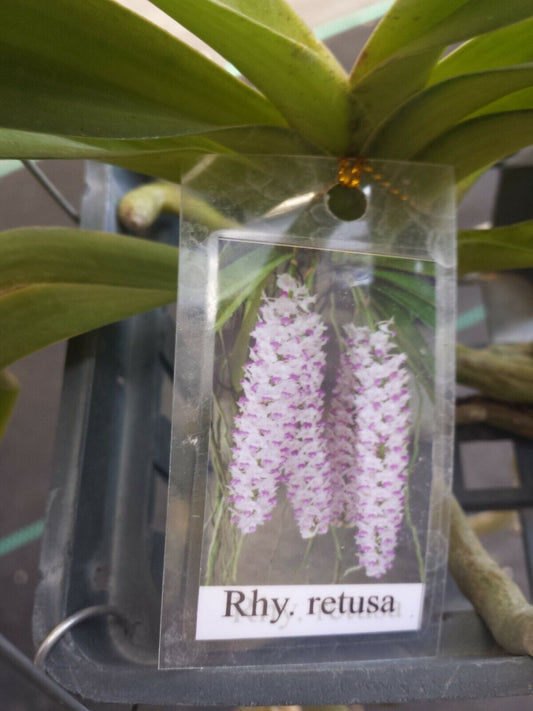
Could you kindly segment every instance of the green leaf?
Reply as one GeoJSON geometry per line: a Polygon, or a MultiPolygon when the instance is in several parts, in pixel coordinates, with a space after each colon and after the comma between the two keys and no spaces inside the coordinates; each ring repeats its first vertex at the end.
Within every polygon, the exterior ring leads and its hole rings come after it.
{"type": "Polygon", "coordinates": [[[533,268],[533,220],[512,225],[483,230],[461,230],[458,235],[458,249],[459,269],[460,273],[479,271],[497,271],[511,269],[533,268]]]}
{"type": "Polygon", "coordinates": [[[392,283],[398,286],[407,292],[412,294],[433,308],[435,307],[435,290],[433,285],[418,276],[412,276],[412,275],[398,270],[384,269],[376,269],[374,273],[376,277],[392,283]]]}
{"type": "Polygon", "coordinates": [[[364,153],[373,157],[402,160],[408,160],[441,135],[478,109],[506,95],[531,86],[533,82],[533,63],[525,65],[469,74],[453,78],[433,86],[417,94],[397,110],[385,123],[371,140],[364,153]]]}
{"type": "Polygon", "coordinates": [[[443,49],[448,46],[520,21],[531,18],[531,3],[527,0],[454,0],[426,0],[422,3],[418,0],[397,0],[378,26],[365,47],[352,71],[351,80],[353,85],[375,68],[393,57],[417,54],[433,48],[443,49]]]}
{"type": "Polygon", "coordinates": [[[390,284],[384,284],[380,281],[373,283],[373,291],[386,295],[408,310],[419,320],[430,328],[435,328],[435,308],[422,300],[417,298],[410,293],[403,290],[390,284]]]}
{"type": "Polygon", "coordinates": [[[276,248],[266,251],[264,247],[259,247],[233,262],[221,270],[219,280],[219,301],[220,307],[217,315],[216,328],[220,329],[233,314],[276,267],[290,259],[293,251],[286,248],[276,248]]]}
{"type": "Polygon", "coordinates": [[[302,153],[317,154],[317,150],[290,129],[280,127],[254,126],[232,127],[183,136],[137,139],[118,139],[70,137],[11,129],[0,128],[0,153],[7,158],[11,157],[32,158],[76,158],[111,159],[126,156],[139,157],[149,154],[172,153],[191,151],[215,153],[234,152],[259,154],[302,153]]]}
{"type": "Polygon", "coordinates": [[[78,140],[65,137],[6,128],[0,128],[0,155],[4,158],[30,158],[34,159],[53,158],[61,159],[80,158],[98,158],[102,151],[98,147],[85,144],[78,140]]]}
{"type": "Polygon", "coordinates": [[[487,105],[472,114],[469,118],[491,114],[533,109],[533,86],[513,93],[487,105]]]}
{"type": "Polygon", "coordinates": [[[424,276],[434,278],[435,274],[435,268],[434,263],[405,257],[393,257],[381,255],[374,255],[372,260],[376,271],[379,267],[389,272],[389,270],[394,270],[394,272],[406,273],[412,275],[415,270],[417,275],[416,279],[418,282],[419,276],[424,276]]]}
{"type": "Polygon", "coordinates": [[[491,166],[486,166],[475,172],[470,174],[465,178],[458,182],[455,187],[456,199],[458,205],[466,195],[475,184],[481,177],[491,166]]]}
{"type": "MultiPolygon", "coordinates": [[[[285,0],[230,0],[218,0],[217,4],[246,18],[250,21],[264,26],[273,31],[306,46],[310,49],[323,55],[330,62],[332,58],[331,54],[324,44],[318,40],[312,30],[285,0]]],[[[157,5],[171,15],[174,10],[175,0],[151,0],[153,4],[157,5]]]]}
{"type": "Polygon", "coordinates": [[[389,116],[411,96],[415,94],[423,88],[433,66],[441,54],[441,49],[431,49],[419,54],[396,57],[388,63],[378,67],[372,72],[361,79],[351,90],[351,124],[352,129],[351,146],[352,154],[364,155],[365,145],[370,137],[389,116]]]}
{"type": "Polygon", "coordinates": [[[360,55],[350,77],[352,104],[351,124],[353,128],[353,144],[356,151],[360,151],[371,133],[398,107],[406,100],[424,87],[434,66],[445,48],[449,45],[530,17],[531,11],[529,0],[513,0],[503,3],[499,0],[427,0],[423,3],[418,0],[398,0],[378,26],[360,55]]]}
{"type": "Polygon", "coordinates": [[[533,142],[533,110],[492,114],[465,121],[443,135],[415,156],[414,160],[422,162],[450,165],[454,167],[456,182],[460,182],[469,175],[526,146],[533,142]]]}
{"type": "Polygon", "coordinates": [[[207,154],[214,153],[229,152],[229,149],[203,136],[184,136],[173,138],[127,140],[111,139],[83,139],[7,129],[0,129],[0,156],[38,159],[53,158],[64,158],[89,159],[114,164],[141,173],[168,180],[177,181],[183,173],[191,168],[207,154]]]}
{"type": "Polygon", "coordinates": [[[264,93],[290,123],[303,137],[324,150],[341,155],[346,149],[348,142],[348,83],[346,73],[333,57],[300,21],[296,21],[292,12],[281,0],[266,3],[259,0],[236,1],[232,0],[154,0],[157,5],[229,60],[256,86],[264,93]]]}
{"type": "Polygon", "coordinates": [[[200,131],[218,126],[251,124],[284,125],[282,117],[263,96],[177,39],[113,0],[85,0],[79,3],[68,0],[19,0],[3,3],[0,33],[0,93],[0,125],[10,128],[75,136],[112,137],[122,138],[173,135],[200,131]]]}
{"type": "Polygon", "coordinates": [[[379,293],[374,295],[373,304],[382,319],[394,318],[396,337],[401,350],[407,355],[410,366],[416,378],[424,388],[432,400],[434,396],[435,362],[434,357],[414,322],[410,310],[387,294],[379,293]]]}
{"type": "Polygon", "coordinates": [[[433,69],[429,78],[428,85],[433,85],[462,74],[484,71],[525,63],[533,61],[533,17],[475,38],[463,44],[439,62],[433,69]]]}
{"type": "Polygon", "coordinates": [[[207,155],[230,153],[240,154],[251,153],[255,155],[272,155],[316,154],[316,149],[302,139],[293,131],[284,128],[266,127],[238,127],[240,128],[223,129],[195,136],[186,136],[163,139],[153,139],[146,141],[117,141],[110,149],[111,155],[103,155],[100,160],[113,163],[128,169],[166,179],[175,181],[186,171],[195,165],[207,155]]]}
{"type": "Polygon", "coordinates": [[[260,154],[316,154],[316,149],[299,137],[295,132],[285,128],[249,126],[229,129],[222,129],[202,134],[174,137],[123,140],[113,139],[85,139],[59,136],[7,129],[0,129],[0,155],[4,157],[33,158],[87,158],[113,164],[152,176],[174,181],[208,154],[230,153],[235,152],[260,154]]]}
{"type": "Polygon", "coordinates": [[[0,441],[6,430],[14,408],[17,401],[20,389],[19,383],[15,376],[4,370],[0,372],[0,441]]]}
{"type": "Polygon", "coordinates": [[[243,376],[243,369],[246,362],[250,344],[250,338],[251,332],[256,323],[264,289],[268,278],[267,276],[256,288],[250,295],[247,302],[245,312],[234,343],[231,352],[230,364],[231,380],[235,392],[240,392],[242,388],[240,384],[243,376]]]}
{"type": "Polygon", "coordinates": [[[177,264],[177,249],[145,240],[106,233],[54,228],[12,229],[0,234],[0,330],[2,337],[0,344],[0,368],[44,346],[172,301],[176,298],[177,264]]]}
{"type": "Polygon", "coordinates": [[[419,276],[415,277],[410,274],[400,271],[384,269],[376,269],[374,273],[376,280],[373,285],[379,292],[384,293],[404,307],[415,317],[431,328],[435,328],[435,291],[434,286],[419,276]]]}

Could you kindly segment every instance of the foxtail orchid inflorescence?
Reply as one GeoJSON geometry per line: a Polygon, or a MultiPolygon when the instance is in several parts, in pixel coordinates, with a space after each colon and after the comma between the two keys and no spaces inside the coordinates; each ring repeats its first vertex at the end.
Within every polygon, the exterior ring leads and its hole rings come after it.
{"type": "Polygon", "coordinates": [[[408,378],[405,353],[397,353],[391,323],[380,323],[375,331],[350,324],[345,327],[346,340],[339,373],[328,418],[328,441],[334,488],[332,525],[356,525],[355,539],[360,563],[369,577],[381,577],[392,565],[395,555],[398,533],[402,524],[409,457],[408,453],[410,418],[408,378]]]}
{"type": "Polygon", "coordinates": [[[320,315],[313,311],[314,299],[304,287],[286,273],[277,278],[278,296],[264,299],[252,335],[252,344],[241,384],[243,393],[238,402],[238,413],[235,420],[228,501],[230,505],[232,522],[244,533],[250,533],[270,518],[277,501],[279,484],[284,483],[302,538],[327,532],[329,525],[354,527],[359,562],[369,577],[381,577],[392,566],[403,516],[407,474],[410,418],[408,376],[405,354],[398,354],[390,321],[379,324],[375,330],[351,324],[346,325],[338,374],[328,413],[324,418],[325,325],[320,315]]]}
{"type": "Polygon", "coordinates": [[[324,395],[322,384],[325,368],[325,326],[321,317],[312,310],[314,299],[305,287],[287,274],[278,276],[279,296],[264,300],[259,312],[258,320],[252,332],[253,343],[241,384],[243,393],[238,402],[238,413],[235,419],[229,491],[232,520],[243,533],[250,533],[270,518],[276,502],[279,483],[284,483],[302,537],[307,538],[328,531],[331,489],[328,479],[328,467],[323,425],[324,395]]]}

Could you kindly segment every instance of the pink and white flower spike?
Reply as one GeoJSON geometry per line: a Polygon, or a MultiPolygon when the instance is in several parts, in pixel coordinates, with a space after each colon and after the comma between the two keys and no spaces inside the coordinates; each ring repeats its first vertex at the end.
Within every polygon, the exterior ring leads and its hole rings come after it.
{"type": "Polygon", "coordinates": [[[330,522],[331,490],[328,480],[327,455],[323,430],[324,392],[322,388],[326,359],[324,348],[326,328],[321,317],[312,310],[315,298],[309,295],[307,288],[286,273],[277,277],[279,296],[265,300],[260,309],[258,320],[252,332],[253,344],[241,384],[244,393],[239,400],[233,436],[233,454],[230,470],[229,502],[232,510],[232,521],[244,533],[249,533],[271,518],[276,503],[279,484],[284,482],[302,538],[307,538],[326,532],[330,522]]]}
{"type": "Polygon", "coordinates": [[[398,534],[403,518],[409,457],[408,453],[410,421],[408,373],[405,354],[397,352],[390,321],[379,324],[373,333],[368,327],[358,327],[349,323],[345,328],[346,342],[329,417],[328,437],[334,489],[334,525],[356,525],[355,537],[360,564],[369,577],[379,578],[391,568],[394,560],[398,534]]]}

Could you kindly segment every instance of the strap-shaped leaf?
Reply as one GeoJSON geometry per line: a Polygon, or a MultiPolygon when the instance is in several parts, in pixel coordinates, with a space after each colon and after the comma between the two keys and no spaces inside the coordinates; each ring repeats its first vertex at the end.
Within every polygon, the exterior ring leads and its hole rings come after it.
{"type": "Polygon", "coordinates": [[[457,182],[455,186],[456,203],[459,204],[467,194],[474,185],[481,177],[491,166],[486,166],[472,173],[465,178],[457,182]]]}
{"type": "Polygon", "coordinates": [[[411,274],[394,269],[379,268],[374,269],[375,280],[371,288],[387,295],[405,308],[409,310],[411,316],[420,320],[431,328],[435,328],[435,292],[434,287],[419,276],[415,277],[411,274]]]}
{"type": "Polygon", "coordinates": [[[533,86],[513,93],[487,105],[472,114],[469,118],[495,113],[533,109],[533,86]]]}
{"type": "Polygon", "coordinates": [[[530,0],[509,0],[504,3],[497,0],[398,0],[378,26],[365,47],[352,71],[350,79],[353,97],[351,123],[354,128],[353,144],[356,150],[360,150],[372,132],[398,107],[406,100],[425,86],[432,70],[442,52],[447,46],[519,21],[531,16],[530,0]]]}
{"type": "Polygon", "coordinates": [[[433,287],[427,282],[410,274],[394,269],[387,269],[379,268],[375,270],[375,277],[395,285],[407,293],[409,293],[434,309],[435,307],[435,292],[433,287]]]}
{"type": "Polygon", "coordinates": [[[441,53],[440,48],[427,50],[419,54],[396,57],[391,62],[378,67],[371,73],[365,76],[351,91],[351,125],[353,130],[351,138],[351,149],[353,154],[363,154],[365,145],[371,136],[388,117],[409,97],[420,91],[424,86],[431,70],[441,53]]]}
{"type": "Polygon", "coordinates": [[[258,126],[226,129],[194,135],[164,138],[120,140],[108,139],[85,139],[5,129],[0,129],[0,156],[23,158],[86,158],[114,164],[145,174],[174,181],[178,180],[181,174],[193,166],[207,154],[232,152],[262,154],[299,154],[316,153],[316,149],[293,131],[283,128],[258,126]]]}
{"type": "Polygon", "coordinates": [[[191,168],[207,153],[219,153],[229,150],[214,142],[198,135],[173,138],[127,140],[101,139],[84,140],[76,138],[9,129],[0,129],[0,156],[37,159],[55,158],[60,159],[89,159],[117,165],[134,171],[172,181],[178,181],[181,174],[191,168]]]}
{"type": "Polygon", "coordinates": [[[365,154],[380,158],[407,160],[418,153],[427,145],[458,123],[480,108],[495,101],[503,96],[533,85],[533,63],[525,65],[469,74],[453,78],[433,86],[417,94],[394,113],[371,140],[369,145],[365,150],[365,154]]]}
{"type": "Polygon", "coordinates": [[[4,370],[0,372],[0,440],[1,440],[7,427],[18,397],[20,386],[15,376],[4,370]]]}
{"type": "Polygon", "coordinates": [[[288,261],[292,257],[290,249],[280,247],[266,254],[264,249],[258,248],[221,270],[219,285],[219,310],[217,314],[216,329],[220,329],[234,313],[276,267],[288,261]]]}
{"type": "Polygon", "coordinates": [[[294,22],[286,20],[289,10],[278,0],[272,3],[263,2],[262,10],[258,0],[154,0],[154,3],[233,63],[278,109],[289,123],[306,139],[329,152],[342,154],[348,146],[348,83],[346,74],[336,60],[306,31],[302,34],[301,24],[295,33],[294,22]],[[275,17],[280,7],[284,9],[282,18],[275,17]]]}
{"type": "Polygon", "coordinates": [[[457,0],[397,0],[378,26],[365,47],[352,71],[351,80],[355,84],[376,67],[395,56],[405,56],[419,53],[432,48],[442,48],[526,19],[531,17],[532,9],[529,0],[457,0]]]}
{"type": "Polygon", "coordinates": [[[11,230],[0,234],[0,333],[0,368],[46,345],[172,301],[176,298],[177,265],[177,249],[148,241],[111,234],[59,228],[11,230]]]}
{"type": "Polygon", "coordinates": [[[533,109],[503,113],[491,114],[463,122],[443,135],[414,157],[416,161],[450,165],[454,167],[456,183],[469,175],[526,146],[533,142],[533,109]]]}
{"type": "Polygon", "coordinates": [[[194,132],[218,126],[252,124],[281,125],[285,123],[274,107],[260,94],[174,37],[112,0],[45,0],[3,0],[0,30],[0,125],[18,129],[75,136],[132,137],[160,136],[194,132]]]}
{"type": "Polygon", "coordinates": [[[414,322],[414,315],[410,308],[406,308],[404,304],[397,301],[393,295],[381,291],[373,294],[373,306],[377,311],[380,319],[387,319],[394,318],[396,336],[400,349],[406,353],[417,382],[422,385],[430,397],[433,397],[434,370],[435,366],[433,354],[428,349],[427,345],[414,322]]]}
{"type": "Polygon", "coordinates": [[[525,63],[533,61],[533,17],[527,19],[477,37],[463,44],[444,58],[434,67],[427,84],[432,85],[462,74],[477,72],[525,63]]]}
{"type": "Polygon", "coordinates": [[[378,292],[388,296],[407,309],[412,313],[414,317],[418,319],[430,328],[435,329],[435,308],[423,301],[417,298],[413,294],[390,284],[385,284],[380,281],[373,284],[373,293],[378,292]]]}
{"type": "MultiPolygon", "coordinates": [[[[323,55],[331,62],[331,54],[324,44],[318,40],[312,30],[285,0],[227,0],[219,0],[218,4],[232,10],[269,29],[306,46],[313,51],[323,55]]],[[[162,8],[163,0],[151,0],[152,3],[162,8]]],[[[165,8],[170,15],[168,8],[173,6],[167,2],[165,8]]]]}
{"type": "Polygon", "coordinates": [[[458,233],[458,249],[459,269],[460,273],[479,271],[494,271],[525,268],[533,268],[533,220],[512,225],[483,230],[463,230],[458,233]]]}

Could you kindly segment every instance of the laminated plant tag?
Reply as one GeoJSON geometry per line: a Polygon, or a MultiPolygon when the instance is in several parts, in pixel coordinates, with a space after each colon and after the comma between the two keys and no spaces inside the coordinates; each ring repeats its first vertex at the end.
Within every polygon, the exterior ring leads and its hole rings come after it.
{"type": "Polygon", "coordinates": [[[449,483],[452,427],[454,292],[453,196],[448,170],[435,167],[310,158],[249,158],[245,163],[220,157],[184,185],[181,241],[172,448],[161,634],[160,667],[216,664],[240,664],[362,658],[435,652],[446,555],[446,520],[442,506],[449,483]]]}

